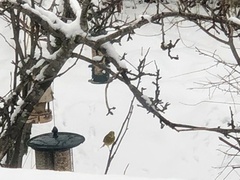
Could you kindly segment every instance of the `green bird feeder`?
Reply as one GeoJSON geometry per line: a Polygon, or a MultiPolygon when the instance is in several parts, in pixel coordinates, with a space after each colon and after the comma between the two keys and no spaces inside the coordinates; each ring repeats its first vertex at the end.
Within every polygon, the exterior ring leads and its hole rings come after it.
{"type": "MultiPolygon", "coordinates": [[[[91,65],[88,67],[91,67],[92,73],[92,79],[91,79],[88,81],[94,84],[104,84],[108,82],[109,78],[109,73],[105,70],[95,65],[91,65]]],[[[92,59],[100,64],[105,66],[108,67],[109,67],[109,63],[107,59],[108,58],[106,58],[99,52],[95,50],[92,50],[92,59]]]]}
{"type": "Polygon", "coordinates": [[[36,168],[39,169],[44,169],[60,171],[73,171],[73,162],[72,153],[71,149],[79,145],[85,141],[85,138],[81,135],[75,133],[63,132],[58,132],[58,128],[54,127],[53,126],[52,133],[48,133],[39,135],[30,139],[26,144],[35,150],[36,168]]]}

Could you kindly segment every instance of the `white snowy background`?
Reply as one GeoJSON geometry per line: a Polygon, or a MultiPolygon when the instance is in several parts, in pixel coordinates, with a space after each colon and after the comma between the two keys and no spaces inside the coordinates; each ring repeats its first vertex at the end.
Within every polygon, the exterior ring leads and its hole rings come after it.
{"type": "MultiPolygon", "coordinates": [[[[120,82],[115,81],[109,85],[108,94],[110,106],[115,106],[114,115],[106,116],[107,112],[104,95],[105,85],[92,84],[87,81],[91,78],[91,71],[88,67],[89,64],[79,60],[73,68],[54,82],[53,87],[55,100],[51,104],[54,115],[54,119],[51,123],[33,125],[32,136],[50,132],[55,124],[60,131],[79,133],[86,138],[84,143],[73,149],[74,163],[74,172],[59,172],[35,170],[35,161],[34,152],[31,148],[24,158],[24,168],[15,170],[0,168],[1,178],[12,179],[20,176],[25,180],[36,179],[86,179],[125,179],[146,179],[199,180],[224,179],[231,169],[227,169],[222,173],[223,167],[231,160],[221,152],[228,148],[218,140],[219,134],[201,131],[197,132],[183,132],[179,133],[166,127],[161,129],[158,119],[154,118],[135,103],[133,116],[130,121],[129,128],[117,154],[112,162],[108,176],[103,176],[109,152],[108,148],[101,148],[103,137],[111,130],[118,132],[127,113],[132,95],[126,86],[120,82]]],[[[229,62],[235,62],[227,46],[220,44],[203,33],[191,23],[180,23],[178,28],[168,29],[166,37],[166,43],[170,40],[174,41],[180,36],[181,40],[173,50],[171,54],[179,56],[179,60],[170,60],[166,52],[161,50],[160,45],[162,41],[160,26],[155,24],[148,24],[136,31],[132,41],[127,42],[125,37],[122,41],[122,46],[114,45],[120,56],[127,52],[126,59],[136,66],[143,57],[149,48],[148,61],[156,61],[162,77],[160,81],[161,95],[162,101],[171,103],[164,116],[174,122],[203,126],[214,127],[220,126],[225,127],[230,120],[230,105],[235,115],[234,117],[237,121],[239,117],[239,97],[233,94],[229,94],[216,90],[200,88],[199,82],[205,82],[218,79],[211,74],[222,75],[227,71],[220,65],[216,65],[213,59],[204,56],[200,56],[195,47],[215,53],[221,56],[222,60],[229,62]]],[[[0,83],[0,95],[4,95],[9,91],[13,69],[11,62],[14,58],[14,52],[0,35],[0,83]]],[[[136,16],[144,11],[148,4],[138,4],[136,9],[131,9],[131,2],[126,2],[123,11],[119,16],[123,18],[136,16]]],[[[10,27],[0,19],[0,33],[8,37],[12,37],[10,27]]],[[[147,87],[147,95],[153,95],[154,90],[151,82],[146,79],[142,86],[147,87]]],[[[227,178],[234,180],[240,178],[236,168],[227,178]]],[[[75,59],[69,59],[61,71],[64,71],[74,63],[75,59]]],[[[155,11],[155,4],[151,4],[147,12],[151,16],[155,11]]],[[[91,57],[91,52],[88,47],[84,47],[83,54],[91,57]]],[[[153,62],[146,68],[150,72],[156,70],[153,62]]],[[[174,20],[170,19],[166,28],[173,24],[174,20]]],[[[239,160],[235,158],[235,164],[239,164],[239,160]]]]}

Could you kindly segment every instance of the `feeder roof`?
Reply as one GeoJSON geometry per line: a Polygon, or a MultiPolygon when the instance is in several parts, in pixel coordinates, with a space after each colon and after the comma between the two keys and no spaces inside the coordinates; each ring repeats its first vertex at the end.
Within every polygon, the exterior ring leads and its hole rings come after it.
{"type": "Polygon", "coordinates": [[[65,132],[58,132],[57,128],[55,126],[52,131],[52,133],[48,133],[39,135],[32,138],[27,142],[27,145],[36,150],[43,151],[55,151],[66,150],[77,146],[85,141],[85,140],[84,136],[75,133],[65,132]]]}
{"type": "Polygon", "coordinates": [[[45,92],[42,97],[41,97],[39,101],[40,103],[44,103],[49,102],[53,100],[53,92],[50,86],[45,92]]]}

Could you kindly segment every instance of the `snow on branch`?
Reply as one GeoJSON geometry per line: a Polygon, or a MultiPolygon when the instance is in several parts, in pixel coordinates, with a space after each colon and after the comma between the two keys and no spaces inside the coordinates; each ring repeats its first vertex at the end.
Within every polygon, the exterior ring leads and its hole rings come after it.
{"type": "MultiPolygon", "coordinates": [[[[69,38],[73,36],[80,35],[85,35],[85,34],[80,27],[80,23],[79,25],[80,19],[80,13],[81,15],[80,7],[78,8],[74,8],[74,10],[76,13],[76,19],[73,21],[69,23],[66,23],[64,22],[52,12],[49,11],[37,6],[34,7],[36,8],[32,8],[28,3],[25,3],[21,5],[24,9],[30,11],[41,18],[43,20],[47,22],[48,24],[52,29],[60,31],[65,34],[66,37],[69,38]]],[[[71,2],[73,3],[72,0],[71,2]]],[[[75,4],[74,6],[76,7],[75,4]]]]}
{"type": "Polygon", "coordinates": [[[105,42],[107,43],[104,43],[101,47],[105,49],[108,56],[109,56],[115,60],[118,64],[120,68],[124,69],[128,69],[127,68],[125,63],[121,61],[121,57],[120,56],[116,51],[112,44],[109,42],[105,42]]]}
{"type": "Polygon", "coordinates": [[[239,19],[236,17],[230,17],[228,20],[239,25],[240,25],[240,19],[239,19]]]}
{"type": "Polygon", "coordinates": [[[69,2],[72,9],[74,13],[77,17],[80,17],[80,15],[82,11],[82,10],[80,6],[78,1],[76,0],[70,0],[69,2]]]}
{"type": "Polygon", "coordinates": [[[31,2],[27,1],[25,1],[21,4],[17,2],[12,0],[13,1],[0,1],[0,8],[7,9],[5,8],[9,7],[20,10],[25,14],[26,14],[31,17],[34,21],[38,22],[46,31],[50,31],[53,35],[58,36],[69,38],[73,37],[77,35],[86,36],[86,33],[81,29],[80,25],[80,21],[81,9],[78,3],[78,6],[76,0],[72,0],[70,1],[72,10],[73,10],[76,15],[76,18],[71,22],[65,22],[60,19],[55,13],[44,9],[34,4],[34,8],[32,7],[31,2]]]}

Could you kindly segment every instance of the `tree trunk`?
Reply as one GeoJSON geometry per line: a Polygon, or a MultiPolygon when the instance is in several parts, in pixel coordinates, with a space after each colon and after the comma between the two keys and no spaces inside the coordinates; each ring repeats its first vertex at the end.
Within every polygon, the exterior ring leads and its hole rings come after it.
{"type": "Polygon", "coordinates": [[[13,148],[9,150],[7,157],[6,164],[7,167],[16,168],[22,168],[22,160],[24,155],[27,154],[27,142],[30,138],[32,124],[30,123],[26,123],[28,124],[25,124],[21,133],[16,140],[16,143],[15,143],[13,148]]]}

